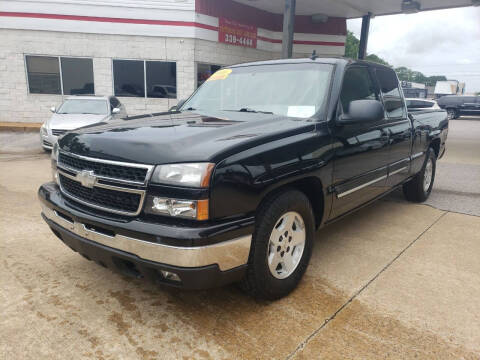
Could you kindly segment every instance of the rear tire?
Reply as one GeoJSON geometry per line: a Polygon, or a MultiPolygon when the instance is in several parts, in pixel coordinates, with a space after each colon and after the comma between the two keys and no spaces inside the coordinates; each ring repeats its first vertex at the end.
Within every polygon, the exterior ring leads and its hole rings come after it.
{"type": "Polygon", "coordinates": [[[256,224],[249,257],[247,273],[241,284],[242,289],[256,298],[274,300],[285,296],[296,288],[306,270],[311,256],[315,232],[315,222],[311,205],[309,200],[302,192],[295,190],[289,190],[280,193],[269,199],[260,207],[256,217],[256,224]]]}
{"type": "Polygon", "coordinates": [[[436,157],[435,153],[432,148],[428,148],[426,155],[426,159],[424,164],[420,172],[413,178],[409,181],[403,185],[403,192],[405,197],[408,201],[415,202],[423,202],[427,200],[432,190],[434,182],[436,169],[436,157]]]}

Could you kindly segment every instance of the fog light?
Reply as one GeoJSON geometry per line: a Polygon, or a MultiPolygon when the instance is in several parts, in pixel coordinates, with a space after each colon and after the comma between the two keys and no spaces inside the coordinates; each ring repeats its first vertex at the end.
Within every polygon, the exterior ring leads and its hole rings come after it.
{"type": "Polygon", "coordinates": [[[161,270],[161,273],[163,277],[167,280],[179,282],[181,281],[179,276],[175,273],[163,270],[161,270]]]}

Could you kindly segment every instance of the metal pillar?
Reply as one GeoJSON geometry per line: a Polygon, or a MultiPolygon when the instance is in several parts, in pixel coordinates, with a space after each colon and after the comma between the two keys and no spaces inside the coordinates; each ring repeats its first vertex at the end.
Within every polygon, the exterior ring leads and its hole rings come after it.
{"type": "Polygon", "coordinates": [[[294,30],[295,14],[295,10],[296,0],[285,0],[285,5],[283,17],[283,24],[282,47],[282,58],[292,58],[293,42],[294,30]]]}
{"type": "Polygon", "coordinates": [[[367,53],[367,49],[369,33],[371,14],[371,13],[366,14],[368,15],[363,16],[362,21],[361,34],[359,48],[358,59],[365,59],[367,53]]]}

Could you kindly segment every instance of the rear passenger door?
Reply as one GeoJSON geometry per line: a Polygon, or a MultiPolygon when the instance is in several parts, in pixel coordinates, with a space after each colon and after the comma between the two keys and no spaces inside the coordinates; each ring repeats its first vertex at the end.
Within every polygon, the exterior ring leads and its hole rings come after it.
{"type": "Polygon", "coordinates": [[[407,114],[402,92],[399,87],[399,82],[396,73],[391,69],[381,67],[377,67],[375,71],[385,109],[386,124],[386,128],[389,134],[389,159],[387,187],[395,186],[401,182],[409,176],[409,169],[412,144],[412,124],[407,114]]]}
{"type": "MultiPolygon", "coordinates": [[[[385,119],[378,121],[364,121],[352,124],[342,125],[336,124],[332,129],[332,134],[335,140],[335,151],[333,187],[335,196],[330,218],[335,218],[365,203],[386,191],[385,186],[389,159],[388,148],[388,134],[385,119]]],[[[338,116],[343,113],[348,114],[350,103],[355,100],[380,100],[379,90],[370,67],[361,65],[353,65],[347,69],[344,76],[338,109],[338,116]]]]}
{"type": "Polygon", "coordinates": [[[462,98],[463,102],[463,103],[460,108],[461,109],[461,113],[467,115],[476,115],[480,114],[480,97],[476,96],[466,96],[462,98]]]}

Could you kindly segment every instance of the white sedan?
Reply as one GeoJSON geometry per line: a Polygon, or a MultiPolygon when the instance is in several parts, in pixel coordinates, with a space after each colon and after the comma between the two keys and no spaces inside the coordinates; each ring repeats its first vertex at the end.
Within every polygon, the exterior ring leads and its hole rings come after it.
{"type": "Polygon", "coordinates": [[[96,123],[110,120],[113,118],[122,118],[127,116],[125,108],[116,97],[112,96],[97,97],[95,96],[73,96],[67,98],[58,109],[52,106],[51,110],[53,113],[52,117],[43,124],[40,130],[40,138],[43,149],[47,151],[52,149],[58,138],[66,132],[78,128],[96,123]]]}

